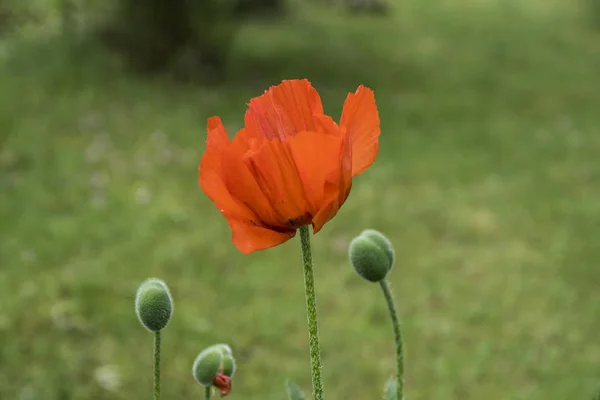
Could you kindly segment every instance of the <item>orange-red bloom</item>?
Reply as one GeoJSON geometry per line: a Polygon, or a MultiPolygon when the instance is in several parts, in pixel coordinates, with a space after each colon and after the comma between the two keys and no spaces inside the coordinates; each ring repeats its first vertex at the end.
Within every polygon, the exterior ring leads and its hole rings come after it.
{"type": "Polygon", "coordinates": [[[245,125],[231,142],[219,117],[211,117],[208,121],[207,146],[199,167],[199,182],[204,191],[227,219],[232,231],[232,241],[240,251],[246,254],[278,245],[292,238],[299,227],[312,223],[314,234],[337,213],[349,194],[353,177],[365,171],[373,162],[377,154],[380,123],[373,91],[361,85],[355,93],[347,95],[339,125],[324,113],[319,95],[307,80],[287,80],[269,89],[262,95],[250,101],[245,117],[245,125]]]}

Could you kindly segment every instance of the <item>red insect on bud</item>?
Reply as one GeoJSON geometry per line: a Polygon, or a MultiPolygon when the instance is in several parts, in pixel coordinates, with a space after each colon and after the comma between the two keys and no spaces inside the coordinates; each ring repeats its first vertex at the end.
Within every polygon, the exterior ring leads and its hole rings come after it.
{"type": "Polygon", "coordinates": [[[218,373],[216,377],[214,379],[213,383],[215,387],[219,388],[220,392],[220,397],[224,397],[228,395],[231,391],[232,390],[232,386],[230,377],[227,376],[222,373],[218,373]]]}
{"type": "Polygon", "coordinates": [[[236,362],[232,355],[231,348],[225,344],[217,344],[204,349],[197,357],[193,364],[192,371],[194,379],[200,384],[206,388],[217,387],[220,391],[220,396],[225,397],[231,392],[232,388],[231,380],[236,370],[236,362]]]}

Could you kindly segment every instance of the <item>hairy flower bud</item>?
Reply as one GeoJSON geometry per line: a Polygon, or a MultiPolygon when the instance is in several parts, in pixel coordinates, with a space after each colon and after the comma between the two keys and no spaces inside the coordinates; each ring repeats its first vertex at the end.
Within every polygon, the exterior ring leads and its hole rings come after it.
{"type": "Polygon", "coordinates": [[[393,247],[389,239],[379,231],[372,229],[365,229],[360,235],[368,238],[376,244],[385,252],[388,257],[390,264],[390,270],[393,265],[395,260],[395,252],[393,247]]]}
{"type": "Polygon", "coordinates": [[[232,350],[230,346],[226,344],[222,343],[220,344],[216,344],[210,347],[218,348],[217,349],[221,350],[223,354],[233,355],[232,350]]]}
{"type": "Polygon", "coordinates": [[[140,285],[136,293],[135,306],[135,310],[140,323],[147,329],[153,332],[157,332],[163,329],[168,323],[173,312],[173,301],[169,290],[164,281],[156,278],[149,278],[140,285]]]}
{"type": "Polygon", "coordinates": [[[211,346],[200,353],[195,360],[192,369],[194,379],[200,384],[204,386],[213,386],[213,382],[220,371],[222,364],[223,356],[223,352],[219,349],[213,346],[211,346]]]}
{"type": "Polygon", "coordinates": [[[231,381],[236,369],[236,363],[230,347],[225,344],[216,344],[205,349],[197,356],[193,364],[192,373],[195,380],[200,384],[206,387],[210,387],[214,386],[220,389],[221,397],[226,396],[231,390],[231,381]]]}
{"type": "Polygon", "coordinates": [[[236,368],[236,364],[235,360],[231,354],[226,354],[223,356],[222,363],[222,373],[226,376],[230,377],[231,378],[235,374],[236,368]]]}
{"type": "Polygon", "coordinates": [[[349,246],[349,258],[353,267],[360,276],[365,279],[372,282],[378,282],[384,279],[392,268],[395,257],[394,250],[389,240],[381,233],[375,230],[367,229],[352,240],[349,246]]]}

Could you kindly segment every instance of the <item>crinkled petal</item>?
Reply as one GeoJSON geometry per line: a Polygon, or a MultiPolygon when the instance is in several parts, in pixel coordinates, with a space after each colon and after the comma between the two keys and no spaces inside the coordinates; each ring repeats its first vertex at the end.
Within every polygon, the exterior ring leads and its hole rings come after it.
{"type": "Polygon", "coordinates": [[[284,231],[277,231],[252,224],[247,222],[234,219],[227,219],[232,232],[232,240],[235,246],[244,254],[249,254],[258,250],[262,250],[273,247],[285,242],[295,236],[296,231],[295,229],[284,231]]]}
{"type": "Polygon", "coordinates": [[[316,132],[302,132],[289,140],[291,152],[302,183],[304,192],[309,206],[311,217],[314,217],[323,206],[330,196],[327,179],[332,176],[340,176],[341,162],[340,156],[343,138],[335,135],[326,135],[316,132]]]}
{"type": "Polygon", "coordinates": [[[291,152],[289,142],[276,139],[271,141],[265,140],[258,149],[248,151],[244,157],[244,162],[264,195],[269,201],[272,208],[276,213],[279,219],[276,224],[269,225],[281,228],[297,228],[299,224],[310,219],[310,214],[314,211],[308,201],[300,174],[291,152]]]}
{"type": "Polygon", "coordinates": [[[321,230],[325,223],[333,218],[346,200],[350,192],[352,185],[352,167],[351,163],[352,155],[352,150],[349,135],[341,135],[341,142],[335,157],[338,163],[338,168],[330,170],[325,177],[324,193],[324,197],[318,212],[313,216],[313,232],[316,233],[321,230]]]}
{"type": "Polygon", "coordinates": [[[283,140],[287,137],[292,136],[302,131],[317,131],[314,119],[314,115],[324,115],[322,103],[318,93],[307,79],[302,80],[284,80],[281,84],[272,87],[262,95],[251,100],[245,116],[245,127],[252,132],[259,132],[266,138],[270,140],[277,138],[283,140]]]}
{"type": "Polygon", "coordinates": [[[352,176],[358,175],[366,170],[374,161],[378,152],[378,141],[380,133],[380,121],[373,91],[361,85],[354,94],[349,94],[346,99],[343,109],[340,123],[340,127],[344,129],[350,137],[352,148],[352,176]]]}
{"type": "Polygon", "coordinates": [[[199,168],[199,183],[202,189],[224,215],[234,217],[240,219],[255,220],[256,216],[249,208],[234,198],[225,185],[222,164],[223,154],[231,144],[224,127],[219,117],[213,117],[208,120],[208,132],[206,144],[206,150],[201,160],[199,168]]]}
{"type": "Polygon", "coordinates": [[[223,180],[227,189],[236,200],[251,210],[256,217],[252,221],[257,225],[274,227],[279,225],[281,218],[273,207],[271,199],[266,196],[262,188],[251,171],[249,169],[246,160],[248,153],[255,151],[254,148],[261,148],[261,143],[255,143],[255,139],[247,137],[245,130],[241,130],[236,136],[229,147],[223,153],[222,160],[223,180]]]}

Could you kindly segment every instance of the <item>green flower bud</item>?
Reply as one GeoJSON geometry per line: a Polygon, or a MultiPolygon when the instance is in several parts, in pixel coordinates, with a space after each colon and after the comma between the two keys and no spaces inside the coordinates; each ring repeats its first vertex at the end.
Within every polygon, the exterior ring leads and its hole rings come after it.
{"type": "Polygon", "coordinates": [[[206,386],[214,386],[217,375],[223,375],[230,378],[234,375],[236,368],[236,363],[230,347],[226,344],[217,344],[209,347],[202,351],[196,358],[193,364],[192,371],[195,380],[200,384],[206,386]]]}
{"type": "Polygon", "coordinates": [[[392,268],[395,259],[394,250],[390,242],[384,235],[377,231],[369,229],[363,232],[352,240],[349,247],[349,258],[352,265],[358,274],[365,279],[372,282],[378,282],[384,279],[392,268]]]}
{"type": "Polygon", "coordinates": [[[228,354],[229,355],[233,355],[232,350],[230,346],[226,344],[217,344],[210,347],[213,347],[218,348],[224,355],[228,354]]]}
{"type": "Polygon", "coordinates": [[[169,321],[173,312],[173,301],[169,290],[166,284],[162,280],[155,278],[149,278],[140,285],[136,293],[135,306],[135,310],[140,323],[147,329],[153,332],[157,332],[163,329],[169,321]]]}
{"type": "Polygon", "coordinates": [[[192,371],[194,379],[200,384],[207,387],[212,386],[214,380],[220,371],[222,363],[223,355],[221,350],[213,346],[211,346],[200,353],[195,360],[193,364],[192,371]]]}
{"type": "Polygon", "coordinates": [[[395,252],[393,247],[389,239],[379,231],[371,229],[365,229],[360,235],[368,238],[376,244],[385,252],[388,257],[390,264],[390,271],[395,261],[395,252]]]}
{"type": "Polygon", "coordinates": [[[236,364],[235,360],[231,354],[227,354],[223,356],[222,363],[222,373],[226,376],[231,377],[235,374],[236,368],[236,364]]]}

